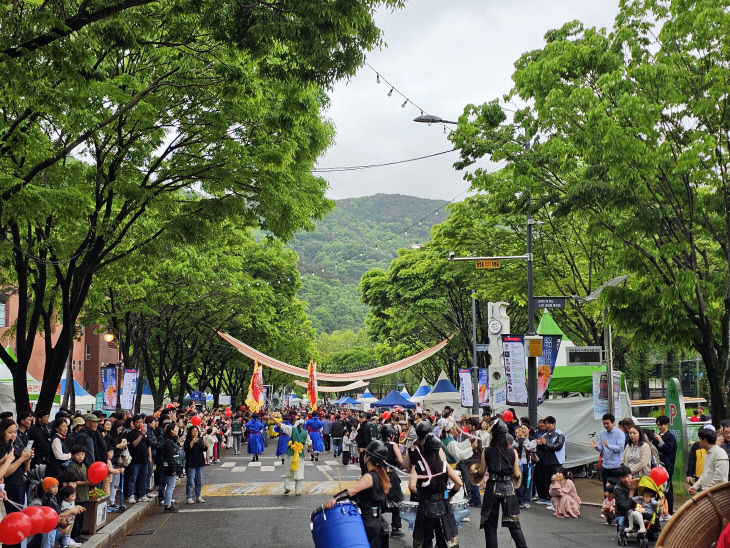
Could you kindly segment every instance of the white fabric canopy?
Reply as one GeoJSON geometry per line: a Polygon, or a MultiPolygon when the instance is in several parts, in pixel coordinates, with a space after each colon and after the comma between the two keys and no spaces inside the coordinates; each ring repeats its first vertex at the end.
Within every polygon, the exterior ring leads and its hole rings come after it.
{"type": "Polygon", "coordinates": [[[433,388],[429,394],[422,399],[422,408],[441,412],[447,405],[453,407],[460,407],[461,403],[461,397],[460,393],[449,380],[444,371],[442,371],[437,380],[433,388]]]}
{"type": "MultiPolygon", "coordinates": [[[[329,393],[347,392],[358,389],[366,386],[370,383],[360,380],[351,383],[346,385],[338,386],[323,386],[318,384],[317,388],[318,392],[329,393]]],[[[297,380],[294,380],[294,383],[298,386],[306,388],[308,386],[306,382],[297,380]]]]}

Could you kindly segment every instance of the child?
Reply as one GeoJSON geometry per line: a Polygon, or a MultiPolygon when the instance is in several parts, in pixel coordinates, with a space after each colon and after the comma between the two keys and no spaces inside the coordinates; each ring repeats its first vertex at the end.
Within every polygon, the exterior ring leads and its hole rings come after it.
{"type": "MultiPolygon", "coordinates": [[[[60,508],[61,512],[66,512],[70,514],[77,513],[75,504],[76,496],[76,489],[69,484],[61,489],[59,496],[61,500],[60,508]]],[[[70,547],[74,548],[82,545],[71,538],[71,532],[76,521],[72,514],[67,527],[57,529],[61,534],[59,541],[61,548],[70,547]]]]}
{"type": "Polygon", "coordinates": [[[350,432],[347,431],[347,424],[344,425],[345,430],[343,435],[342,446],[342,462],[343,466],[347,466],[351,462],[350,439],[350,432]]]}
{"type": "Polygon", "coordinates": [[[358,451],[358,447],[356,439],[357,434],[357,430],[355,426],[352,426],[350,436],[350,447],[351,463],[357,463],[359,455],[358,451]]]}
{"type": "Polygon", "coordinates": [[[635,510],[629,511],[628,518],[628,526],[625,532],[630,533],[634,532],[634,524],[638,524],[638,533],[646,533],[644,521],[650,521],[659,502],[653,498],[654,492],[648,489],[640,496],[632,497],[632,500],[637,503],[635,510]]]}
{"type": "Polygon", "coordinates": [[[605,498],[602,505],[601,515],[606,518],[608,526],[612,524],[615,518],[615,510],[614,487],[611,483],[607,484],[604,492],[605,498]]]}
{"type": "MultiPolygon", "coordinates": [[[[56,495],[58,494],[59,484],[58,480],[52,477],[45,477],[41,484],[41,488],[43,492],[41,503],[42,506],[48,506],[55,510],[59,514],[61,513],[60,506],[56,495]]],[[[55,529],[48,533],[44,533],[41,540],[41,548],[53,548],[56,539],[57,529],[55,529]]]]}
{"type": "Polygon", "coordinates": [[[208,427],[206,431],[206,435],[204,437],[204,441],[207,446],[206,455],[206,464],[212,464],[216,462],[214,456],[214,447],[217,441],[214,431],[213,427],[208,427]]]}
{"type": "MultiPolygon", "coordinates": [[[[87,468],[84,462],[86,452],[84,447],[79,445],[74,445],[71,449],[72,458],[67,470],[75,482],[75,501],[82,506],[89,500],[89,486],[91,483],[88,479],[87,468]]],[[[81,532],[81,521],[77,519],[70,534],[74,539],[78,538],[81,532]]],[[[69,546],[74,546],[70,543],[69,546]]]]}

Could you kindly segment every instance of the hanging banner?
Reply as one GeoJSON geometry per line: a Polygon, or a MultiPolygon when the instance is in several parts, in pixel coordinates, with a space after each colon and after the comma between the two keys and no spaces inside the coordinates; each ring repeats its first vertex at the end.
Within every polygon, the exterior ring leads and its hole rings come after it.
{"type": "Polygon", "coordinates": [[[473,405],[473,385],[470,369],[458,369],[460,383],[461,405],[466,408],[471,408],[473,405]]]}
{"type": "MultiPolygon", "coordinates": [[[[609,389],[608,376],[606,372],[593,372],[593,391],[594,413],[594,419],[600,420],[604,414],[608,413],[608,405],[609,389]]],[[[621,373],[618,371],[613,371],[613,383],[614,409],[621,410],[620,401],[620,385],[621,373]]]]}
{"type": "Polygon", "coordinates": [[[506,379],[506,399],[508,405],[514,405],[527,404],[526,363],[524,341],[524,337],[520,335],[502,335],[503,355],[506,379]]]}
{"type": "Polygon", "coordinates": [[[230,406],[232,401],[231,395],[221,394],[219,396],[219,406],[230,406]]]}
{"type": "Polygon", "coordinates": [[[542,357],[538,358],[538,404],[544,401],[546,391],[555,366],[556,361],[562,337],[561,335],[543,335],[542,344],[542,357]]]}
{"type": "Polygon", "coordinates": [[[487,368],[480,368],[478,378],[479,402],[480,406],[489,405],[489,376],[487,368]]]}
{"type": "Polygon", "coordinates": [[[112,411],[116,409],[118,393],[117,380],[117,365],[113,365],[109,366],[101,367],[102,392],[103,396],[103,404],[102,409],[106,411],[112,411]]]}
{"type": "Polygon", "coordinates": [[[137,389],[137,382],[138,370],[134,369],[124,369],[123,383],[121,395],[121,408],[127,410],[131,410],[134,405],[134,401],[137,389]]]}

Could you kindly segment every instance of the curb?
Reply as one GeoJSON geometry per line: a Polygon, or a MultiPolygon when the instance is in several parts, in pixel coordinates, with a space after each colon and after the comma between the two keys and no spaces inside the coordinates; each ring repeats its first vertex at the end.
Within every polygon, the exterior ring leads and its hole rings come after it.
{"type": "Polygon", "coordinates": [[[127,510],[120,516],[113,520],[100,531],[88,538],[83,544],[84,548],[109,548],[115,542],[124,536],[146,516],[152,509],[157,507],[157,498],[145,503],[137,503],[131,508],[127,510]]]}

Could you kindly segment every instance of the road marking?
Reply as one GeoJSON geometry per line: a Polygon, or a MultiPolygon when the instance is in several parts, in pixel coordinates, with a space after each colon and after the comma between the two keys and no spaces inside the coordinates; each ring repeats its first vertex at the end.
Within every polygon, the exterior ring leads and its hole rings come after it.
{"type": "Polygon", "coordinates": [[[325,461],[326,465],[333,466],[339,465],[341,463],[338,461],[325,461]]]}
{"type": "Polygon", "coordinates": [[[233,462],[224,462],[221,466],[221,468],[231,468],[235,466],[235,463],[233,462]]]}
{"type": "Polygon", "coordinates": [[[322,465],[318,466],[318,468],[320,471],[324,471],[331,472],[332,469],[330,465],[324,464],[326,465],[322,465]]]}
{"type": "Polygon", "coordinates": [[[217,508],[180,509],[177,513],[188,513],[211,512],[219,512],[242,511],[256,511],[279,510],[295,510],[301,508],[284,506],[271,506],[267,507],[249,507],[217,508]]]}
{"type": "Polygon", "coordinates": [[[256,467],[256,466],[260,467],[261,466],[261,462],[251,462],[247,465],[249,466],[256,467]]]}
{"type": "Polygon", "coordinates": [[[246,467],[244,466],[236,466],[231,469],[231,471],[237,473],[246,471],[246,467]]]}
{"type": "Polygon", "coordinates": [[[261,466],[261,472],[274,472],[276,468],[274,467],[276,466],[261,466]]]}

